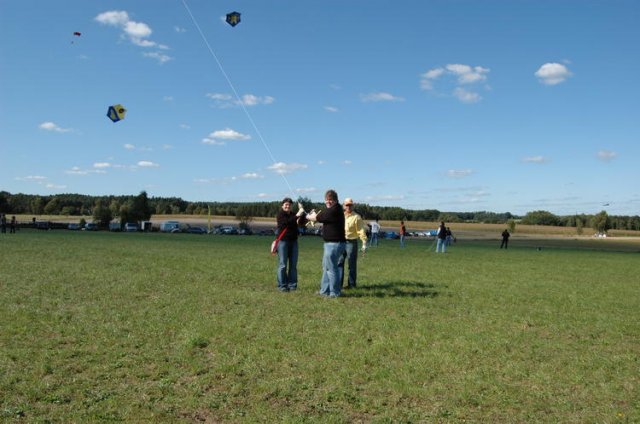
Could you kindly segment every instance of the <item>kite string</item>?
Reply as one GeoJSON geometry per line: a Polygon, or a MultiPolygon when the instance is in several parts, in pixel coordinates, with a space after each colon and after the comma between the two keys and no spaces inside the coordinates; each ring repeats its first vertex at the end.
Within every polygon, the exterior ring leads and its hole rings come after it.
{"type": "MultiPolygon", "coordinates": [[[[194,25],[217,65],[232,91],[238,103],[244,112],[262,144],[274,165],[277,163],[277,162],[271,151],[258,128],[239,95],[234,85],[222,65],[220,61],[207,40],[196,20],[186,2],[186,0],[181,0],[194,25]]],[[[280,173],[280,174],[287,185],[293,198],[294,196],[294,192],[289,182],[284,173],[280,173]]]]}

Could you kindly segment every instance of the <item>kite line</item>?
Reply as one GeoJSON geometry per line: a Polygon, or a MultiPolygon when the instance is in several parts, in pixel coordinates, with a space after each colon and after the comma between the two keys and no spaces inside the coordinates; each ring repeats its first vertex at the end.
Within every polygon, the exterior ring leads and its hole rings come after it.
{"type": "MultiPolygon", "coordinates": [[[[241,107],[257,135],[263,146],[267,152],[273,164],[277,163],[275,158],[254,121],[239,95],[234,85],[222,65],[220,61],[207,40],[196,20],[186,2],[186,0],[181,0],[195,27],[199,33],[202,39],[215,61],[233,93],[238,103],[241,107]]],[[[280,174],[288,187],[293,198],[294,192],[289,182],[284,173],[280,173],[280,174]]]]}

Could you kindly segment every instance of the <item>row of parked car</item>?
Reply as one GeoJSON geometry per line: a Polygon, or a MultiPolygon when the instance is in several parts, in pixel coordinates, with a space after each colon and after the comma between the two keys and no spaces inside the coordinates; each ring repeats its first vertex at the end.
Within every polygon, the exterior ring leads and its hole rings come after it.
{"type": "MultiPolygon", "coordinates": [[[[115,231],[136,232],[140,230],[137,223],[126,223],[122,227],[120,223],[110,223],[109,228],[110,231],[115,231]]],[[[98,231],[99,229],[98,225],[94,223],[87,223],[83,225],[76,223],[70,223],[67,227],[68,230],[76,230],[91,231],[98,231]]]]}

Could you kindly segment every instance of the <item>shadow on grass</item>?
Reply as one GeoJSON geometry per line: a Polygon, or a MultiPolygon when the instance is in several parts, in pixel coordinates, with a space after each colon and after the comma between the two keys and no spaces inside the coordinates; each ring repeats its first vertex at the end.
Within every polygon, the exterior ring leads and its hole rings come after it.
{"type": "Polygon", "coordinates": [[[434,284],[421,282],[409,281],[398,281],[396,282],[390,282],[372,285],[360,285],[355,289],[343,289],[341,295],[345,297],[376,297],[380,298],[389,297],[421,297],[434,298],[440,295],[434,284]]]}

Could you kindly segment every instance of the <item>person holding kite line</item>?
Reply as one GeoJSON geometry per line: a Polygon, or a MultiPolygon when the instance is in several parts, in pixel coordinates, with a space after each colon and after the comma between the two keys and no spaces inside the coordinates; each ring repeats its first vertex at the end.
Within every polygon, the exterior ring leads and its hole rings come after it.
{"type": "Polygon", "coordinates": [[[323,227],[322,236],[324,240],[324,249],[322,265],[323,269],[319,294],[322,296],[333,298],[339,297],[341,293],[341,285],[339,273],[338,263],[345,250],[345,218],[342,207],[338,202],[338,196],[335,190],[331,189],[325,193],[325,203],[326,209],[319,212],[313,211],[306,216],[308,220],[323,223],[323,227]]]}
{"type": "Polygon", "coordinates": [[[277,247],[278,260],[277,279],[278,290],[285,292],[293,291],[297,289],[298,277],[297,272],[298,250],[298,226],[306,223],[304,207],[298,202],[298,211],[295,215],[291,209],[293,202],[291,198],[285,197],[282,202],[281,210],[278,213],[276,218],[277,224],[277,229],[280,240],[277,247]]]}

